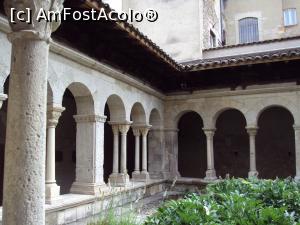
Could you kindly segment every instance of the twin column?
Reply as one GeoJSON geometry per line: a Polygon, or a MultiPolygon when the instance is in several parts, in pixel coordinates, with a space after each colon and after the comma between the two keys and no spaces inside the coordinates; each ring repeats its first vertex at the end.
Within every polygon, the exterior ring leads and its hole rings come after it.
{"type": "Polygon", "coordinates": [[[142,125],[140,126],[134,126],[132,127],[135,138],[135,168],[132,177],[134,181],[145,181],[149,180],[149,175],[147,165],[147,137],[149,130],[152,127],[148,125],[142,125]],[[142,169],[140,172],[140,137],[142,134],[142,169]]]}
{"type": "MultiPolygon", "coordinates": [[[[113,171],[109,178],[110,185],[115,186],[125,186],[129,184],[129,176],[127,170],[127,134],[130,128],[131,123],[129,122],[122,123],[114,122],[109,122],[112,128],[114,140],[113,149],[113,171]],[[119,133],[121,133],[121,150],[119,155],[119,133]]],[[[151,126],[147,125],[142,126],[134,126],[132,127],[135,138],[135,169],[132,175],[135,181],[144,181],[150,178],[147,169],[147,138],[148,132],[151,126]],[[140,171],[140,137],[142,134],[142,171],[140,171]]]]}

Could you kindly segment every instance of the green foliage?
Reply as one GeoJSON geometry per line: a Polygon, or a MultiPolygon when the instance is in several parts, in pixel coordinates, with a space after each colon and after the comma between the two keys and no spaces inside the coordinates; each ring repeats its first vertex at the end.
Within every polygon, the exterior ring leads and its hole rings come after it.
{"type": "Polygon", "coordinates": [[[300,184],[290,179],[282,180],[260,180],[254,179],[231,179],[220,181],[220,182],[208,185],[203,195],[191,194],[180,200],[176,201],[168,201],[163,206],[158,209],[157,213],[147,218],[145,225],[218,225],[224,224],[229,225],[300,225],[300,184]]]}
{"type": "Polygon", "coordinates": [[[136,219],[136,215],[134,213],[130,212],[126,213],[122,213],[121,215],[116,215],[113,209],[110,209],[106,214],[101,217],[100,218],[96,223],[92,223],[88,225],[139,225],[139,224],[136,219]]]}

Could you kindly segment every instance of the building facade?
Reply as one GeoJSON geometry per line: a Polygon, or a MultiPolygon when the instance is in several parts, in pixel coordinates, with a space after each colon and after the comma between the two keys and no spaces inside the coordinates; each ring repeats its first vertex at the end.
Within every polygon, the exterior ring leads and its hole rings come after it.
{"type": "MultiPolygon", "coordinates": [[[[259,1],[231,0],[223,1],[193,1],[150,1],[124,1],[123,8],[145,9],[149,6],[158,10],[160,20],[156,23],[129,24],[125,22],[100,22],[87,24],[82,22],[64,21],[50,39],[51,32],[48,26],[35,25],[27,27],[22,24],[9,24],[5,15],[16,2],[6,1],[0,17],[0,98],[2,107],[0,111],[0,163],[1,191],[3,198],[3,225],[22,224],[71,224],[101,213],[108,204],[111,196],[116,195],[122,204],[133,202],[137,199],[164,191],[173,180],[185,188],[227,177],[241,177],[280,178],[291,177],[300,180],[300,70],[299,5],[296,1],[271,1],[259,1]]],[[[83,1],[65,1],[65,7],[70,6],[80,9],[111,9],[100,2],[87,0],[83,1]]],[[[22,7],[36,9],[33,1],[23,1],[22,7]]],[[[62,7],[60,1],[53,1],[58,7],[62,7]]],[[[47,5],[40,6],[49,9],[47,5]]]]}

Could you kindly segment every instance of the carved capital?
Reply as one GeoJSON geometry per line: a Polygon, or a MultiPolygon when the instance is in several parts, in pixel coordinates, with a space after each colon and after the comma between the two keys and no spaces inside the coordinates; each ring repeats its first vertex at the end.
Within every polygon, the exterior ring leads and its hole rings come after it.
{"type": "Polygon", "coordinates": [[[47,111],[47,127],[56,127],[56,126],[58,123],[59,117],[60,119],[61,114],[65,109],[64,107],[52,106],[48,106],[47,111]]]}
{"type": "Polygon", "coordinates": [[[258,127],[256,126],[250,126],[252,127],[248,126],[250,127],[246,127],[247,132],[249,135],[250,136],[256,136],[258,129],[258,127]]]}
{"type": "Polygon", "coordinates": [[[140,130],[142,134],[142,136],[147,136],[149,131],[151,127],[150,125],[144,125],[144,126],[140,128],[140,130]]]}
{"type": "Polygon", "coordinates": [[[119,131],[120,131],[122,135],[126,135],[129,130],[130,126],[130,124],[119,124],[119,131]]]}
{"type": "Polygon", "coordinates": [[[111,124],[112,130],[114,135],[118,135],[119,133],[119,125],[113,124],[112,126],[111,124]]]}
{"type": "Polygon", "coordinates": [[[216,129],[214,128],[203,128],[203,130],[207,138],[208,139],[212,139],[215,133],[216,129]]]}
{"type": "Polygon", "coordinates": [[[132,127],[132,129],[134,136],[139,137],[141,135],[140,130],[140,129],[136,127],[132,127]]]}
{"type": "Polygon", "coordinates": [[[38,0],[4,0],[4,8],[10,24],[11,28],[13,32],[27,31],[34,32],[34,31],[39,33],[39,36],[46,37],[50,38],[52,31],[56,30],[59,26],[61,21],[55,21],[54,18],[48,18],[48,12],[55,12],[60,13],[63,8],[63,0],[42,0],[44,1],[38,0]],[[38,20],[41,13],[46,14],[48,19],[52,19],[54,21],[38,20]],[[22,21],[15,16],[19,13],[22,13],[22,21]]]}

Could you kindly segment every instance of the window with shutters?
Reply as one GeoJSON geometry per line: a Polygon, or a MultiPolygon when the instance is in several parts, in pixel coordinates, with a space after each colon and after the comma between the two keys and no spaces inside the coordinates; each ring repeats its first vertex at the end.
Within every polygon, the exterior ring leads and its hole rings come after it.
{"type": "Polygon", "coordinates": [[[242,44],[246,43],[250,43],[259,41],[259,34],[258,23],[258,19],[254,17],[248,17],[240,20],[239,21],[239,42],[242,44]]]}
{"type": "Polygon", "coordinates": [[[284,26],[288,26],[297,25],[297,12],[295,8],[291,8],[289,9],[285,9],[283,13],[284,15],[284,26]]]}

